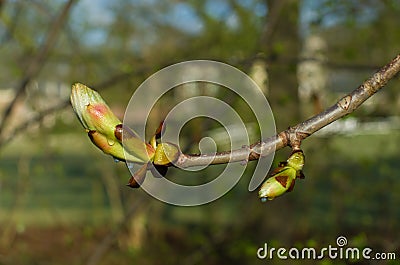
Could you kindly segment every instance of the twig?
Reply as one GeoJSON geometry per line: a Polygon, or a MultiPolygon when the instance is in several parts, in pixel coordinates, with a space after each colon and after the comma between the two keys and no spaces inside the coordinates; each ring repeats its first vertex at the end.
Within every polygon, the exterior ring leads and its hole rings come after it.
{"type": "Polygon", "coordinates": [[[55,106],[47,109],[43,111],[36,116],[28,120],[17,127],[13,129],[13,133],[11,135],[1,138],[0,139],[0,149],[6,145],[14,139],[18,135],[22,133],[25,133],[27,129],[34,125],[42,122],[47,116],[55,114],[57,112],[70,106],[69,101],[68,102],[67,100],[55,106]]]}
{"type": "Polygon", "coordinates": [[[58,17],[54,21],[47,35],[46,39],[41,46],[37,54],[31,61],[25,71],[24,77],[22,79],[16,90],[16,94],[13,99],[4,112],[0,121],[2,121],[0,125],[0,134],[1,136],[5,128],[6,124],[15,105],[20,97],[24,94],[26,87],[29,83],[40,71],[42,69],[51,49],[54,45],[56,41],[60,31],[60,29],[64,23],[72,6],[76,0],[69,0],[64,6],[58,17]]]}
{"type": "Polygon", "coordinates": [[[400,53],[390,62],[381,68],[372,76],[352,92],[342,98],[336,103],[321,113],[314,116],[307,120],[285,130],[276,135],[249,146],[249,147],[244,146],[243,148],[214,154],[205,154],[201,155],[193,154],[181,154],[178,159],[175,165],[182,168],[197,166],[209,165],[211,160],[211,164],[220,164],[243,161],[256,160],[261,156],[265,156],[275,151],[283,148],[287,146],[297,149],[303,140],[322,128],[354,111],[366,100],[386,85],[389,80],[396,76],[400,71],[400,53]]]}

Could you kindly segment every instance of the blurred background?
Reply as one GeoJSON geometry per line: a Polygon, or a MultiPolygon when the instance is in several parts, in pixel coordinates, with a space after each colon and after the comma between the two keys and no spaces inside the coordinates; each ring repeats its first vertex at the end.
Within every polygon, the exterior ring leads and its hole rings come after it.
{"type": "MultiPolygon", "coordinates": [[[[260,203],[255,192],[248,192],[247,187],[255,162],[250,162],[245,174],[233,189],[217,201],[199,207],[176,207],[159,202],[141,190],[133,190],[125,186],[130,175],[124,163],[114,163],[112,158],[104,155],[91,143],[69,105],[70,84],[78,81],[97,89],[120,117],[136,88],[150,75],[166,66],[186,60],[201,59],[217,60],[235,66],[253,77],[268,98],[275,116],[278,132],[319,112],[356,87],[399,52],[400,34],[400,2],[396,0],[321,0],[239,0],[169,1],[43,0],[1,0],[0,8],[0,264],[266,264],[285,264],[278,259],[260,261],[255,254],[266,242],[271,247],[326,247],[330,244],[335,246],[337,236],[346,236],[350,247],[371,247],[376,252],[395,252],[400,259],[399,221],[400,217],[399,144],[400,138],[400,82],[398,76],[354,113],[333,124],[306,140],[303,145],[306,157],[305,180],[298,181],[293,192],[265,204],[260,203]]],[[[203,94],[224,98],[251,124],[253,117],[244,103],[222,89],[209,89],[199,86],[188,91],[181,89],[166,96],[154,111],[149,127],[155,127],[160,121],[163,113],[177,98],[203,94]]],[[[206,119],[195,119],[186,125],[181,135],[187,152],[196,152],[198,139],[216,132],[219,125],[206,119]]],[[[166,176],[177,180],[191,174],[202,181],[212,179],[224,166],[216,166],[197,173],[172,170],[166,176]]],[[[295,260],[292,264],[348,264],[347,260],[295,260]]],[[[290,152],[288,148],[276,153],[274,165],[285,160],[290,152]]],[[[400,264],[398,260],[385,260],[378,264],[400,264]]],[[[372,264],[365,261],[353,260],[354,264],[372,264]]]]}

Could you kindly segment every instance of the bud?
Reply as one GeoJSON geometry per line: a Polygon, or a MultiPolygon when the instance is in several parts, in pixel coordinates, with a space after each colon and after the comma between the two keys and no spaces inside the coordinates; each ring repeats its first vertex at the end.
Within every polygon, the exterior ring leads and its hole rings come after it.
{"type": "Polygon", "coordinates": [[[263,183],[259,191],[259,196],[264,203],[267,200],[271,200],[283,194],[292,190],[294,186],[296,177],[296,171],[293,167],[286,166],[280,169],[274,174],[263,183]]]}
{"type": "Polygon", "coordinates": [[[175,145],[171,143],[165,142],[166,143],[161,143],[157,145],[154,157],[154,159],[153,163],[156,165],[167,165],[176,161],[178,158],[180,154],[179,148],[175,145]]]}
{"type": "Polygon", "coordinates": [[[142,141],[140,137],[131,129],[123,124],[120,124],[115,127],[114,135],[118,141],[123,143],[124,150],[126,151],[126,155],[132,155],[146,162],[153,159],[155,152],[153,146],[142,141]]]}
{"type": "Polygon", "coordinates": [[[110,155],[119,160],[124,161],[128,161],[140,163],[141,163],[145,162],[141,159],[128,153],[125,153],[123,147],[121,143],[116,141],[113,142],[111,141],[103,135],[96,131],[93,130],[88,132],[88,135],[93,144],[94,144],[106,154],[110,155]]]}
{"type": "Polygon", "coordinates": [[[99,93],[80,83],[77,83],[72,86],[71,96],[70,98],[72,106],[76,114],[83,126],[88,132],[88,134],[92,142],[105,153],[110,155],[120,160],[127,160],[132,162],[145,163],[154,155],[154,148],[142,141],[133,131],[129,129],[130,134],[135,136],[133,143],[130,143],[128,152],[124,152],[124,148],[122,145],[122,133],[120,133],[119,128],[122,128],[121,122],[114,114],[102,98],[99,93]]]}
{"type": "Polygon", "coordinates": [[[301,171],[304,165],[305,161],[305,159],[304,154],[302,150],[297,150],[293,151],[287,160],[287,165],[294,168],[297,171],[301,171]]]}
{"type": "Polygon", "coordinates": [[[115,116],[106,103],[102,98],[99,93],[80,83],[77,83],[72,86],[71,96],[70,99],[73,108],[80,121],[85,129],[90,130],[94,130],[108,137],[114,135],[115,126],[122,122],[115,116]]]}
{"type": "Polygon", "coordinates": [[[271,177],[266,180],[262,185],[259,191],[259,196],[262,202],[273,199],[287,192],[290,192],[294,187],[296,178],[304,178],[302,171],[304,164],[305,160],[304,153],[300,150],[296,150],[291,153],[287,161],[279,163],[279,167],[273,171],[271,177]]]}

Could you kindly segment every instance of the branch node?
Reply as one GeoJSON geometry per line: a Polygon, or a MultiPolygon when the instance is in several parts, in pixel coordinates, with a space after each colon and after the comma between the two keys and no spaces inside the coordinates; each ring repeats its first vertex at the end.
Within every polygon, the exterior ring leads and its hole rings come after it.
{"type": "Polygon", "coordinates": [[[281,142],[282,142],[282,146],[286,146],[288,145],[290,141],[289,140],[289,132],[287,131],[291,128],[288,128],[288,130],[286,130],[279,133],[278,136],[281,142]]]}
{"type": "Polygon", "coordinates": [[[248,157],[248,161],[251,160],[255,160],[259,159],[259,158],[261,155],[261,153],[257,151],[253,148],[249,148],[248,157]]]}
{"type": "Polygon", "coordinates": [[[182,153],[181,153],[178,158],[176,162],[176,165],[184,165],[184,164],[187,159],[187,155],[186,155],[182,153]]]}
{"type": "Polygon", "coordinates": [[[293,151],[301,150],[300,149],[302,140],[308,137],[310,134],[306,132],[299,131],[297,127],[289,127],[288,130],[285,131],[286,141],[287,141],[287,145],[291,147],[293,151]]]}
{"type": "Polygon", "coordinates": [[[344,110],[348,111],[352,98],[352,96],[350,95],[348,95],[342,98],[342,99],[338,101],[338,106],[344,110]]]}

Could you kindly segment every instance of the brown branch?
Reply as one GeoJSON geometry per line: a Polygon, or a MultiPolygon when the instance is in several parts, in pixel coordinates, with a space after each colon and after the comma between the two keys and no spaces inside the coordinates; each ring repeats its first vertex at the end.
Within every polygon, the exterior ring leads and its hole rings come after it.
{"type": "Polygon", "coordinates": [[[335,104],[321,113],[314,116],[307,120],[285,130],[276,135],[250,146],[245,146],[240,149],[212,154],[196,155],[198,154],[181,154],[178,159],[175,165],[182,168],[212,164],[220,164],[253,160],[257,159],[261,156],[266,156],[277,150],[290,146],[294,149],[298,149],[303,140],[322,128],[354,111],[366,100],[386,85],[388,81],[396,76],[400,71],[400,53],[390,62],[381,68],[372,76],[352,92],[342,98],[335,104]]]}
{"type": "Polygon", "coordinates": [[[49,115],[53,115],[57,112],[70,106],[69,100],[68,102],[67,100],[62,102],[56,106],[49,108],[41,112],[34,117],[21,124],[17,127],[13,129],[13,133],[11,135],[1,138],[0,139],[0,149],[9,143],[16,138],[16,136],[22,133],[26,133],[26,132],[30,127],[34,125],[39,124],[49,115]]]}
{"type": "Polygon", "coordinates": [[[51,28],[50,28],[46,38],[35,57],[31,61],[28,66],[25,70],[24,76],[20,82],[16,90],[16,94],[13,99],[4,112],[0,121],[2,121],[0,125],[0,135],[2,134],[5,128],[7,122],[13,109],[20,97],[24,94],[26,87],[33,78],[38,75],[40,71],[43,67],[46,60],[51,50],[54,46],[58,36],[61,28],[64,24],[68,16],[70,10],[72,6],[76,0],[69,0],[64,6],[60,13],[51,24],[51,28]]]}

